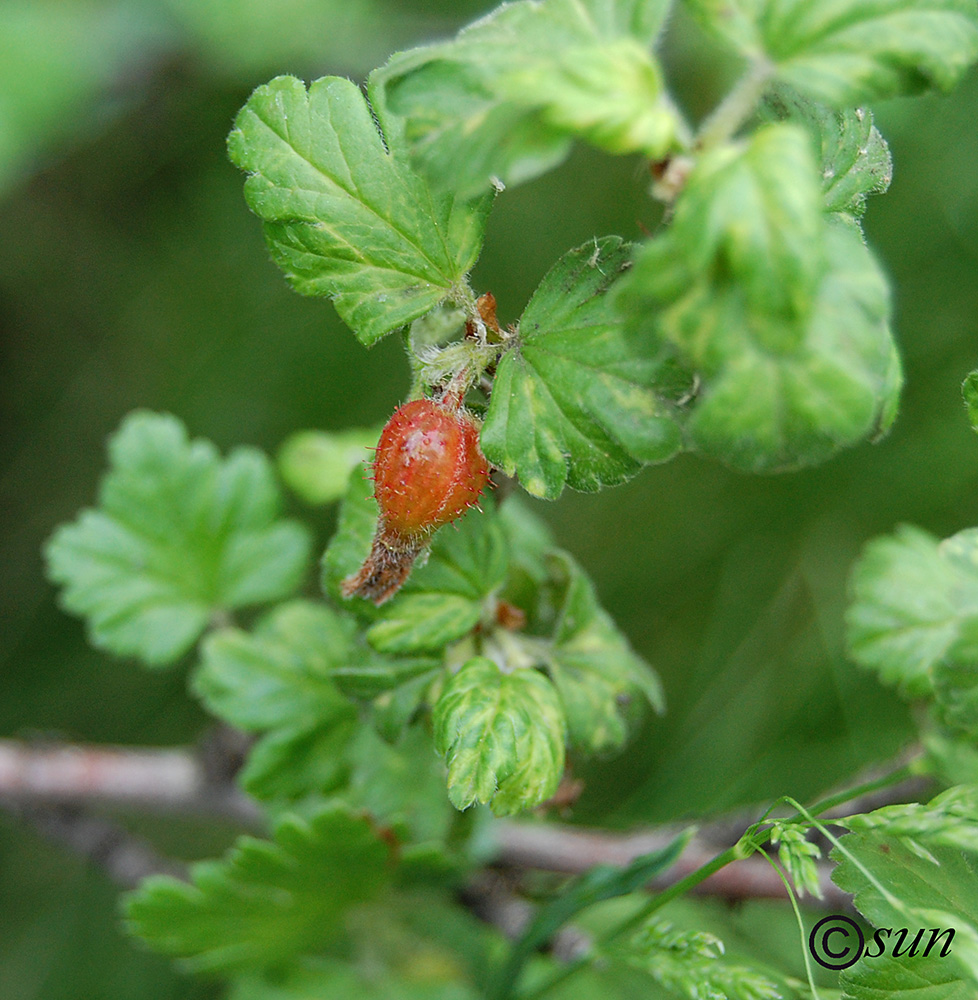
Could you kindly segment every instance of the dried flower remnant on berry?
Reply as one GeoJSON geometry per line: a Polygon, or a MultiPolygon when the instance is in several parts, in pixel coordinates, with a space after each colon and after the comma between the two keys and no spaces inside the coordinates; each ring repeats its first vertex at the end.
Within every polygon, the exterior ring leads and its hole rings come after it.
{"type": "Polygon", "coordinates": [[[345,597],[360,596],[380,605],[394,595],[405,582],[417,557],[424,551],[434,530],[458,518],[475,503],[488,482],[489,467],[479,445],[479,428],[475,419],[452,400],[417,399],[396,409],[380,436],[373,465],[375,493],[379,508],[378,523],[370,553],[358,572],[341,583],[345,597]]]}

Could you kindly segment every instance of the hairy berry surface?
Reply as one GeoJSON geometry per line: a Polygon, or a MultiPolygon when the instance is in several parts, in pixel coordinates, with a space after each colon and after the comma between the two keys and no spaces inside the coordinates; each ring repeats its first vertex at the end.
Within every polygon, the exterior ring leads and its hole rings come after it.
{"type": "Polygon", "coordinates": [[[425,398],[404,404],[395,411],[380,436],[373,467],[379,518],[370,553],[359,571],[342,582],[344,596],[361,596],[379,605],[390,599],[405,582],[417,557],[425,550],[432,531],[456,519],[469,507],[474,505],[489,479],[489,466],[479,446],[479,427],[474,418],[459,407],[425,398]]]}
{"type": "Polygon", "coordinates": [[[488,482],[489,466],[479,447],[478,426],[470,414],[427,399],[408,402],[396,410],[381,434],[374,463],[375,494],[384,524],[389,532],[406,539],[418,538],[454,520],[475,503],[488,482]]]}

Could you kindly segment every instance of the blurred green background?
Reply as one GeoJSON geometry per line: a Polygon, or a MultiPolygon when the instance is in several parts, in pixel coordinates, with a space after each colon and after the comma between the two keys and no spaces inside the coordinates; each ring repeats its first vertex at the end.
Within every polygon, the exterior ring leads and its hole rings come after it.
{"type": "MultiPolygon", "coordinates": [[[[183,672],[148,673],[88,651],[80,623],[58,612],[38,551],[54,526],[94,500],[107,435],[134,406],[168,410],[223,448],[247,442],[273,451],[293,429],[373,425],[385,418],[407,388],[406,365],[395,337],[367,352],[342,325],[327,303],[296,297],[270,262],[223,146],[234,115],[253,87],[284,71],[310,79],[329,72],[360,78],[395,49],[447,34],[492,5],[482,2],[403,0],[0,0],[0,508],[0,736],[165,745],[197,740],[207,721],[184,693],[183,672]]],[[[941,535],[978,523],[978,444],[964,417],[957,386],[977,361],[978,73],[951,96],[892,102],[874,109],[896,163],[892,190],[869,204],[866,231],[893,278],[896,324],[908,375],[901,417],[888,440],[856,449],[815,470],[773,478],[748,478],[688,455],[597,496],[572,495],[535,507],[594,576],[603,599],[665,680],[670,713],[647,724],[623,757],[578,768],[590,782],[575,818],[619,826],[699,814],[789,793],[802,799],[895,752],[912,733],[905,708],[845,662],[840,639],[846,572],[864,540],[907,520],[941,535]]],[[[104,878],[0,815],[0,996],[5,1000],[163,1000],[217,995],[131,946],[117,930],[114,889],[104,878]]],[[[562,169],[499,198],[473,284],[496,294],[504,322],[515,318],[546,269],[566,249],[607,233],[638,239],[658,221],[640,163],[579,149],[562,169]]],[[[667,68],[681,102],[695,120],[710,108],[735,73],[679,14],[669,26],[667,68]]],[[[214,844],[186,830],[172,836],[191,854],[207,853],[214,844]]],[[[325,541],[333,514],[315,510],[310,517],[325,541]]]]}

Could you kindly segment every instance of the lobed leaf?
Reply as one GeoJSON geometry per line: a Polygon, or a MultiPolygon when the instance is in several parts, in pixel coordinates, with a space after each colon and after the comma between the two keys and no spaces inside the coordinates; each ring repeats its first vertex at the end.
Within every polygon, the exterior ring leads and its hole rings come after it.
{"type": "Polygon", "coordinates": [[[468,197],[483,191],[496,179],[511,185],[532,178],[558,164],[567,154],[574,135],[614,153],[639,151],[660,158],[674,143],[676,118],[666,98],[658,65],[647,49],[667,14],[668,3],[631,0],[522,0],[504,5],[463,30],[455,40],[397,54],[371,77],[371,93],[383,121],[389,112],[406,117],[405,136],[418,160],[438,184],[468,197]]]}
{"type": "Polygon", "coordinates": [[[841,448],[886,431],[894,418],[901,380],[899,358],[888,327],[888,291],[884,278],[853,224],[826,222],[808,136],[794,125],[782,124],[761,129],[746,146],[717,149],[695,168],[677,205],[673,226],[640,249],[633,271],[621,281],[616,300],[631,327],[650,330],[676,353],[679,363],[700,376],[699,393],[687,411],[685,426],[688,445],[744,471],[779,471],[822,462],[841,448]]]}
{"type": "Polygon", "coordinates": [[[961,663],[948,659],[936,664],[933,673],[934,691],[938,716],[948,728],[978,744],[978,663],[961,663]]]}
{"type": "Polygon", "coordinates": [[[352,908],[378,895],[387,878],[388,848],[365,819],[339,806],[324,808],[307,821],[291,816],[277,824],[272,842],[242,836],[223,861],[195,863],[189,884],[167,876],[152,876],[123,900],[128,929],[160,952],[183,959],[186,967],[199,972],[223,972],[267,968],[314,950],[343,936],[345,918],[352,908]]]}
{"type": "Polygon", "coordinates": [[[253,634],[228,628],[209,636],[202,645],[202,662],[193,679],[193,689],[212,713],[249,732],[268,732],[251,750],[240,778],[247,791],[260,799],[295,799],[332,790],[344,782],[347,770],[344,752],[356,723],[356,708],[339,690],[332,674],[355,657],[354,641],[354,622],[324,606],[298,600],[278,607],[261,621],[253,634]]]}
{"type": "Polygon", "coordinates": [[[396,830],[401,841],[407,840],[414,844],[437,843],[443,847],[457,815],[445,796],[445,770],[443,761],[432,751],[431,738],[425,727],[418,725],[407,727],[391,742],[384,741],[369,725],[360,725],[350,746],[351,770],[350,785],[345,794],[352,804],[366,810],[380,821],[396,830]]]}
{"type": "MultiPolygon", "coordinates": [[[[957,979],[968,982],[973,992],[978,981],[978,925],[975,921],[974,901],[978,896],[978,856],[971,850],[963,850],[956,844],[950,847],[946,838],[948,809],[942,807],[918,811],[913,836],[908,835],[906,812],[899,812],[844,837],[832,855],[840,862],[831,877],[844,891],[854,893],[856,907],[878,928],[907,928],[911,941],[920,929],[923,943],[930,939],[929,929],[953,928],[955,944],[941,961],[954,969],[957,979]]],[[[882,966],[873,966],[878,983],[882,966]]]]}
{"type": "Polygon", "coordinates": [[[928,803],[913,803],[885,806],[869,813],[852,816],[845,821],[851,831],[881,831],[890,837],[920,840],[930,846],[937,845],[969,852],[978,856],[978,786],[961,785],[944,791],[928,803]]]}
{"type": "MultiPolygon", "coordinates": [[[[843,988],[842,1000],[970,1000],[974,996],[975,986],[973,982],[962,977],[957,967],[940,956],[941,944],[927,957],[919,953],[909,960],[905,955],[898,958],[887,955],[877,958],[863,958],[840,975],[840,984],[843,988]]],[[[924,944],[930,939],[927,935],[924,944]]]]}
{"type": "Polygon", "coordinates": [[[398,594],[379,609],[360,597],[348,601],[341,596],[340,582],[359,568],[370,549],[377,521],[377,508],[370,485],[359,470],[354,470],[340,513],[338,528],[323,557],[323,586],[327,592],[373,622],[366,634],[371,646],[383,653],[417,653],[440,652],[444,646],[470,632],[482,618],[484,601],[503,583],[508,565],[507,549],[491,497],[482,498],[484,511],[474,508],[452,526],[435,533],[426,563],[419,562],[398,594]]]}
{"type": "Polygon", "coordinates": [[[563,584],[563,596],[547,666],[560,698],[567,721],[568,733],[572,743],[593,753],[619,749],[626,740],[630,715],[634,715],[633,700],[640,696],[660,713],[664,708],[664,699],[659,679],[650,666],[635,654],[606,611],[600,606],[592,583],[567,553],[555,553],[549,557],[550,571],[563,584]]]}
{"type": "MultiPolygon", "coordinates": [[[[621,292],[626,302],[634,300],[639,291],[661,303],[679,299],[692,283],[707,281],[713,286],[728,285],[737,289],[748,313],[780,319],[778,323],[757,324],[743,339],[761,340],[771,353],[784,354],[797,347],[803,337],[803,324],[810,314],[819,282],[826,269],[825,236],[817,168],[813,160],[810,136],[795,124],[783,123],[762,126],[745,144],[723,146],[705,152],[695,166],[680,197],[669,229],[640,248],[633,272],[622,283],[621,292]]],[[[681,343],[696,367],[709,369],[735,352],[741,354],[744,346],[731,340],[713,342],[692,329],[681,343]]]]}
{"type": "Polygon", "coordinates": [[[529,493],[554,500],[566,485],[587,492],[618,483],[635,474],[644,463],[665,461],[679,450],[679,431],[667,404],[654,392],[661,366],[648,342],[624,329],[616,317],[607,291],[629,264],[630,248],[617,237],[606,237],[567,253],[544,278],[520,319],[519,332],[499,362],[480,442],[487,457],[509,475],[517,475],[529,493]]]}
{"type": "Polygon", "coordinates": [[[470,202],[432,194],[425,183],[389,150],[362,93],[350,80],[328,76],[307,87],[299,80],[283,75],[256,90],[238,116],[227,143],[232,161],[248,174],[244,192],[250,208],[262,219],[271,253],[297,292],[331,297],[338,313],[366,345],[428,312],[451,294],[478,257],[489,199],[470,202]]]}
{"type": "Polygon", "coordinates": [[[98,509],[83,511],[74,523],[59,528],[45,546],[49,578],[63,586],[61,601],[66,610],[86,618],[94,646],[122,656],[133,655],[149,666],[168,666],[188,651],[214,616],[237,608],[285,599],[299,586],[308,560],[309,538],[302,526],[279,518],[280,497],[268,459],[253,449],[237,449],[223,461],[212,444],[203,440],[189,441],[184,427],[175,417],[139,411],[129,415],[109,442],[110,470],[101,483],[98,509]]]}
{"type": "Polygon", "coordinates": [[[236,628],[225,628],[209,636],[202,645],[200,666],[192,681],[194,691],[212,713],[249,732],[324,721],[350,706],[338,690],[331,673],[346,664],[352,655],[355,626],[352,620],[323,605],[307,601],[296,601],[278,606],[260,621],[252,634],[236,628]]]}
{"type": "Polygon", "coordinates": [[[361,650],[359,656],[352,658],[350,662],[333,670],[332,676],[339,689],[348,696],[358,698],[372,698],[395,691],[403,686],[430,681],[435,673],[441,671],[441,661],[432,657],[412,656],[389,657],[361,650]]]}
{"type": "Polygon", "coordinates": [[[350,768],[347,752],[349,743],[359,726],[351,707],[329,723],[294,725],[270,731],[251,748],[245,763],[237,777],[246,793],[263,802],[283,805],[339,791],[348,781],[350,768]]]}
{"type": "Polygon", "coordinates": [[[804,94],[827,105],[842,108],[866,101],[918,93],[930,88],[951,89],[978,55],[978,13],[971,0],[689,0],[689,7],[706,26],[753,60],[771,62],[778,78],[804,94]]]}
{"type": "Polygon", "coordinates": [[[434,539],[427,562],[414,572],[397,596],[383,607],[377,621],[367,630],[367,640],[378,650],[389,653],[435,652],[470,632],[482,618],[486,601],[502,584],[508,567],[507,548],[490,499],[484,501],[485,510],[472,509],[458,521],[454,529],[440,531],[434,539]]]}
{"type": "MultiPolygon", "coordinates": [[[[859,665],[876,670],[885,682],[896,685],[906,697],[919,697],[934,693],[934,670],[978,630],[978,566],[966,556],[955,556],[956,550],[918,529],[904,525],[893,535],[870,541],[854,569],[850,585],[852,597],[847,616],[849,652],[859,665]]],[[[974,554],[976,533],[973,529],[954,537],[974,554]]],[[[971,649],[965,649],[966,663],[971,649]]]]}
{"type": "Polygon", "coordinates": [[[430,887],[390,894],[353,915],[354,931],[358,939],[343,956],[308,956],[284,969],[238,976],[227,1000],[395,1000],[477,1000],[473,972],[483,967],[492,932],[461,905],[430,887]]]}
{"type": "Polygon", "coordinates": [[[343,602],[362,617],[373,618],[379,613],[371,602],[358,598],[346,602],[341,589],[341,581],[357,571],[369,552],[377,524],[379,510],[373,495],[372,483],[364,467],[354,467],[349,477],[346,491],[339,510],[336,530],[323,555],[321,562],[321,588],[337,602],[343,602]]]}
{"type": "Polygon", "coordinates": [[[446,756],[449,798],[460,811],[475,803],[490,804],[497,815],[506,815],[538,805],[554,794],[563,772],[565,724],[557,693],[549,680],[538,671],[526,669],[505,673],[490,659],[475,656],[448,679],[434,708],[433,721],[436,750],[446,756]]]}
{"type": "Polygon", "coordinates": [[[832,110],[807,99],[782,86],[775,94],[768,96],[767,105],[777,117],[803,124],[816,140],[818,158],[821,168],[823,207],[826,212],[843,212],[857,219],[863,215],[867,196],[886,192],[892,178],[892,161],[887,144],[873,123],[873,113],[867,108],[832,110]]]}

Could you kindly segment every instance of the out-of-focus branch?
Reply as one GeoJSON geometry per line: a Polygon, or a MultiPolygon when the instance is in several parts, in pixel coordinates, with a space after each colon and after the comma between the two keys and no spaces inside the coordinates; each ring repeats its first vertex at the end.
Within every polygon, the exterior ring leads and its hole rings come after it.
{"type": "Polygon", "coordinates": [[[187,749],[141,749],[0,740],[0,803],[43,805],[107,806],[173,814],[210,816],[227,820],[250,829],[261,829],[265,823],[257,805],[237,790],[226,774],[213,775],[201,756],[187,749]]]}
{"type": "MultiPolygon", "coordinates": [[[[504,821],[493,826],[500,862],[516,868],[533,868],[579,874],[598,864],[624,866],[641,855],[661,850],[679,833],[679,828],[663,828],[632,834],[618,834],[572,827],[504,821]]],[[[764,858],[756,856],[729,864],[693,889],[694,893],[721,897],[732,901],[753,898],[787,899],[787,893],[779,875],[764,858]]],[[[693,837],[678,861],[651,884],[650,888],[657,890],[672,885],[710,861],[731,843],[718,843],[707,828],[693,837]]],[[[847,909],[851,906],[850,898],[830,881],[831,864],[819,864],[819,883],[823,894],[819,905],[847,909]]]]}
{"type": "MultiPolygon", "coordinates": [[[[94,826],[83,827],[82,822],[105,823],[79,814],[78,808],[100,806],[219,818],[253,831],[265,828],[262,811],[233,784],[235,747],[227,734],[199,753],[189,749],[138,749],[0,740],[0,806],[6,806],[90,858],[100,851],[88,845],[111,841],[107,826],[98,837],[94,826]],[[52,807],[75,807],[67,812],[52,807]]],[[[640,855],[663,848],[679,830],[667,827],[625,834],[547,823],[500,821],[492,826],[497,852],[494,862],[505,867],[581,874],[597,864],[625,865],[640,855]]],[[[733,900],[751,898],[785,898],[785,889],[778,875],[763,858],[755,857],[729,864],[693,890],[733,900]]],[[[734,842],[755,816],[745,815],[702,826],[677,863],[650,887],[656,890],[672,884],[698,868],[734,842]]],[[[917,777],[874,793],[871,803],[857,800],[860,807],[876,808],[888,802],[908,801],[925,790],[917,777]]],[[[819,870],[824,905],[836,908],[849,906],[848,898],[831,881],[827,862],[819,870]]],[[[156,871],[167,862],[146,860],[144,866],[156,871]]]]}

